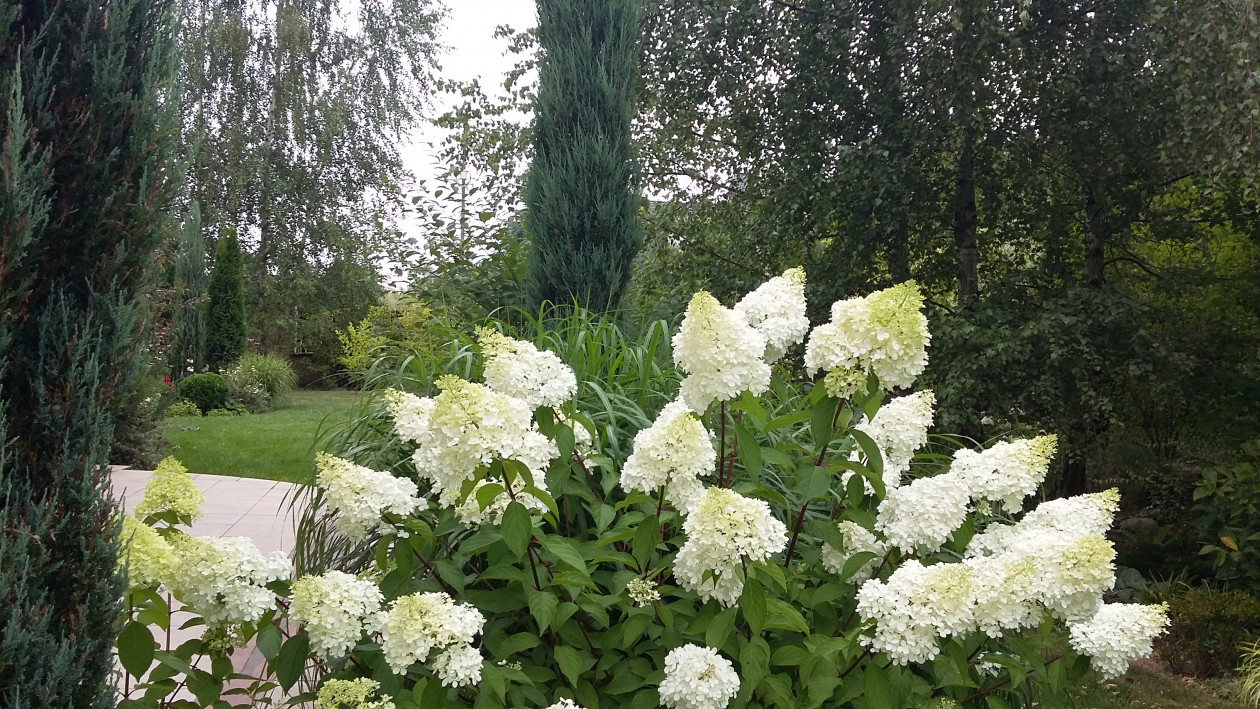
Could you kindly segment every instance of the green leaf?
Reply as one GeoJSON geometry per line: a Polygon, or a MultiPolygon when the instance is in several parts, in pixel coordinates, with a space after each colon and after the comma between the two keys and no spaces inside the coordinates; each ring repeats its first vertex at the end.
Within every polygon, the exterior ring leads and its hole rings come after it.
{"type": "Polygon", "coordinates": [[[420,696],[419,704],[421,709],[444,709],[447,705],[448,689],[442,685],[438,678],[434,676],[429,678],[420,696]]]}
{"type": "Polygon", "coordinates": [[[755,688],[768,673],[770,653],[769,648],[765,641],[759,637],[754,637],[750,642],[742,647],[739,654],[741,680],[750,686],[755,688]]]}
{"type": "Polygon", "coordinates": [[[640,572],[646,570],[660,538],[660,525],[657,517],[654,515],[641,521],[635,532],[632,551],[640,572]]]}
{"type": "Polygon", "coordinates": [[[556,535],[548,535],[541,540],[543,549],[574,569],[584,574],[588,571],[583,557],[569,539],[556,535]]]}
{"type": "Polygon", "coordinates": [[[582,667],[582,662],[578,651],[571,647],[564,645],[554,648],[554,657],[557,665],[567,680],[570,686],[576,686],[582,667]]]}
{"type": "Polygon", "coordinates": [[[550,625],[559,604],[557,597],[548,591],[531,591],[529,597],[529,611],[538,623],[540,633],[546,630],[550,625]]]}
{"type": "Polygon", "coordinates": [[[810,459],[802,462],[796,474],[795,487],[804,502],[827,498],[832,476],[825,467],[814,466],[810,459]]]}
{"type": "Polygon", "coordinates": [[[754,579],[748,579],[741,595],[740,605],[745,621],[754,635],[760,634],[766,620],[767,610],[765,593],[760,583],[754,579]]]}
{"type": "Polygon", "coordinates": [[[706,645],[712,648],[721,648],[726,642],[735,626],[736,608],[727,608],[720,612],[708,625],[705,637],[706,645]]]}
{"type": "Polygon", "coordinates": [[[490,482],[476,490],[476,501],[480,510],[485,510],[494,500],[499,495],[505,491],[504,485],[496,482],[490,482]]]}
{"type": "Polygon", "coordinates": [[[540,643],[540,639],[537,635],[525,632],[520,632],[512,635],[506,638],[500,643],[494,652],[494,656],[499,659],[505,659],[513,654],[534,648],[540,643]]]}
{"type": "Polygon", "coordinates": [[[872,662],[865,667],[863,679],[863,692],[867,707],[871,709],[898,709],[893,706],[891,690],[887,676],[878,663],[872,662]]]}
{"type": "Polygon", "coordinates": [[[873,473],[882,479],[883,465],[883,461],[882,454],[878,446],[869,435],[862,431],[854,429],[849,433],[862,449],[867,459],[866,467],[873,473]]]}
{"type": "Polygon", "coordinates": [[[309,638],[306,633],[301,632],[288,639],[282,646],[275,660],[275,675],[282,688],[287,692],[299,679],[304,669],[309,652],[309,638]]]}
{"type": "Polygon", "coordinates": [[[283,641],[283,635],[279,628],[275,625],[267,624],[258,631],[256,641],[256,646],[265,659],[269,661],[274,660],[280,651],[283,641]]]}
{"type": "Polygon", "coordinates": [[[187,688],[197,699],[199,706],[204,707],[209,705],[220,699],[224,683],[201,670],[197,670],[187,676],[187,688]]]}
{"type": "Polygon", "coordinates": [[[520,502],[513,501],[505,508],[500,527],[504,543],[518,560],[522,559],[526,554],[532,534],[532,521],[528,511],[520,502]]]}
{"type": "Polygon", "coordinates": [[[770,616],[766,623],[767,628],[791,630],[809,635],[809,628],[804,619],[796,609],[786,602],[777,598],[767,598],[767,606],[770,616]]]}
{"type": "Polygon", "coordinates": [[[148,626],[137,621],[132,621],[120,633],[117,640],[117,645],[119,660],[128,673],[134,677],[139,678],[147,671],[153,662],[156,644],[148,626]]]}
{"type": "Polygon", "coordinates": [[[810,416],[810,429],[815,452],[819,451],[833,439],[834,433],[833,423],[840,403],[838,399],[827,396],[812,408],[810,416]]]}
{"type": "Polygon", "coordinates": [[[838,580],[842,582],[848,581],[861,567],[873,559],[877,558],[877,555],[871,552],[860,552],[847,559],[839,576],[838,580]]]}
{"type": "Polygon", "coordinates": [[[761,449],[755,435],[746,427],[742,425],[735,426],[737,452],[740,460],[743,464],[747,473],[752,480],[759,479],[763,466],[761,449]]]}
{"type": "Polygon", "coordinates": [[[575,447],[575,435],[572,428],[568,425],[558,425],[556,429],[555,441],[559,451],[558,459],[566,461],[571,458],[575,447]]]}

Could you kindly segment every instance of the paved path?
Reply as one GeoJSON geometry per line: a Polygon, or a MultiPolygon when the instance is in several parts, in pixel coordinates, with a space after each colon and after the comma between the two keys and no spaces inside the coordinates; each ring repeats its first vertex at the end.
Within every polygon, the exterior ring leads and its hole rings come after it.
{"type": "MultiPolygon", "coordinates": [[[[290,506],[291,497],[300,486],[282,482],[224,476],[194,474],[193,481],[206,497],[201,516],[188,531],[192,536],[248,537],[264,552],[279,550],[291,555],[294,544],[293,522],[290,506]]],[[[123,503],[130,513],[143,496],[145,483],[153,476],[151,472],[123,468],[110,471],[114,497],[123,503]]],[[[189,639],[200,637],[201,626],[184,629],[179,627],[191,616],[177,609],[174,614],[168,651],[189,639]]],[[[247,674],[259,670],[265,662],[252,644],[232,654],[237,671],[247,674]]],[[[192,695],[184,689],[174,696],[181,699],[193,699],[192,695]]],[[[209,669],[209,661],[204,659],[197,665],[209,669]]],[[[231,702],[242,701],[240,697],[224,697],[231,702]]],[[[166,638],[159,638],[159,643],[166,646],[166,638]]]]}

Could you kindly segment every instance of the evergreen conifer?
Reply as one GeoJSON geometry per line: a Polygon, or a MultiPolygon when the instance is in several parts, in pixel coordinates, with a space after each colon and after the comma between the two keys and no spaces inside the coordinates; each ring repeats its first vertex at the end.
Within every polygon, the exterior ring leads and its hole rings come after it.
{"type": "Polygon", "coordinates": [[[207,317],[206,356],[211,366],[218,368],[236,360],[244,353],[246,346],[246,335],[243,255],[237,239],[234,233],[228,233],[219,240],[208,287],[209,301],[207,317]]]}

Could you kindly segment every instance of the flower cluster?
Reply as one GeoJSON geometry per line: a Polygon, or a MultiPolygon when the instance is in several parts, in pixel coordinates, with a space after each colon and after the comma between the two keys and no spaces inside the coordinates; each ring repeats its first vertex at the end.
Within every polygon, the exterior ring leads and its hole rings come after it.
{"type": "Polygon", "coordinates": [[[965,522],[970,500],[967,490],[960,484],[957,474],[946,474],[916,479],[908,485],[889,490],[878,511],[875,528],[885,535],[890,544],[909,553],[922,545],[933,551],[940,548],[953,532],[965,522]]]}
{"type": "Polygon", "coordinates": [[[174,561],[164,582],[174,595],[197,611],[208,624],[236,624],[255,621],[275,603],[275,594],[264,587],[266,583],[289,578],[292,567],[283,552],[275,551],[265,555],[247,538],[174,537],[174,561]]]}
{"type": "Polygon", "coordinates": [[[548,709],[586,709],[570,699],[563,698],[546,708],[548,709]]]}
{"type": "Polygon", "coordinates": [[[577,392],[577,382],[573,371],[552,352],[539,350],[532,343],[514,339],[488,328],[478,328],[477,339],[485,357],[484,366],[484,378],[486,385],[498,392],[522,400],[532,409],[542,406],[557,407],[568,401],[577,392]]]}
{"type": "Polygon", "coordinates": [[[809,336],[804,363],[811,374],[819,370],[851,369],[876,374],[882,387],[889,389],[910,386],[927,364],[926,348],[930,340],[926,318],[921,312],[923,297],[915,283],[910,281],[866,296],[837,302],[832,305],[831,321],[815,328],[809,336]]]}
{"type": "Polygon", "coordinates": [[[730,661],[709,648],[688,644],[670,651],[665,657],[665,677],[658,687],[661,704],[671,709],[723,709],[739,692],[740,680],[730,661]]]}
{"type": "Polygon", "coordinates": [[[674,360],[688,375],[681,384],[680,396],[693,411],[702,412],[715,400],[722,401],[735,397],[745,390],[758,395],[768,389],[772,368],[763,360],[767,346],[766,338],[737,313],[723,306],[709,293],[700,290],[693,296],[679,330],[672,340],[674,360]]]}
{"type": "Polygon", "coordinates": [[[698,502],[704,488],[698,477],[712,471],[716,453],[707,430],[691,410],[682,401],[675,401],[665,406],[651,426],[641,430],[635,436],[633,450],[623,466],[620,484],[626,491],[638,491],[652,495],[662,486],[667,486],[667,496],[672,504],[686,515],[698,502]]]}
{"type": "Polygon", "coordinates": [[[478,468],[488,465],[496,458],[517,460],[530,468],[536,480],[559,453],[555,443],[537,431],[532,419],[533,410],[524,401],[448,374],[436,381],[442,392],[431,400],[397,392],[387,392],[386,398],[399,438],[418,444],[412,460],[420,479],[429,481],[438,492],[441,505],[452,506],[460,502],[463,482],[474,479],[478,468]]]}
{"type": "Polygon", "coordinates": [[[792,268],[766,282],[736,303],[733,310],[762,335],[766,342],[764,358],[767,362],[774,362],[781,358],[787,349],[803,340],[809,329],[809,321],[806,314],[805,273],[802,268],[792,268]]]}
{"type": "Polygon", "coordinates": [[[935,399],[934,394],[929,390],[895,398],[884,404],[872,419],[858,425],[857,429],[869,435],[879,448],[883,458],[882,480],[887,488],[899,487],[902,473],[909,470],[915,453],[928,442],[927,432],[933,422],[935,399]]]}
{"type": "Polygon", "coordinates": [[[1007,512],[1014,513],[1022,509],[1024,499],[1036,491],[1045,478],[1057,444],[1057,437],[1051,435],[1013,441],[1002,441],[983,451],[960,449],[954,453],[951,471],[959,474],[972,499],[1000,502],[1007,512]]]}
{"type": "Polygon", "coordinates": [[[730,489],[711,487],[706,489],[697,505],[683,524],[688,538],[676,556],[673,573],[681,586],[698,594],[702,600],[716,599],[727,608],[734,605],[742,592],[743,582],[737,571],[743,559],[754,562],[767,560],[770,555],[783,550],[787,543],[786,526],[772,515],[768,505],[763,501],[744,497],[730,489]]]}
{"type": "Polygon", "coordinates": [[[482,614],[471,605],[456,603],[448,594],[432,592],[404,596],[393,601],[382,631],[382,649],[387,662],[396,674],[403,674],[413,662],[425,662],[434,652],[433,669],[445,686],[465,686],[480,681],[482,660],[479,652],[471,644],[475,636],[480,633],[485,620],[482,614]]]}
{"type": "Polygon", "coordinates": [[[843,538],[843,547],[838,550],[829,544],[824,544],[821,553],[822,563],[829,572],[838,574],[842,572],[844,566],[848,559],[857,554],[867,552],[874,554],[875,558],[862,565],[852,576],[852,583],[860,583],[872,577],[882,558],[888,551],[888,547],[871,532],[853,521],[841,521],[837,526],[843,538]]]}
{"type": "Polygon", "coordinates": [[[117,565],[119,569],[127,568],[129,589],[150,588],[156,587],[165,578],[174,562],[174,551],[168,542],[152,528],[130,516],[124,515],[120,538],[122,545],[119,551],[117,565]]]}
{"type": "Polygon", "coordinates": [[[863,619],[875,619],[874,635],[862,637],[862,642],[877,652],[886,652],[895,664],[929,662],[939,651],[935,638],[969,631],[974,622],[973,570],[963,564],[949,563],[924,566],[915,559],[906,560],[884,583],[875,578],[863,584],[857,594],[857,611],[863,619]]]}
{"type": "Polygon", "coordinates": [[[380,686],[376,681],[366,678],[358,678],[353,680],[329,679],[320,688],[316,696],[315,709],[396,709],[393,702],[390,698],[372,699],[380,686]]]}
{"type": "Polygon", "coordinates": [[[654,583],[642,578],[634,578],[628,582],[626,589],[628,595],[633,603],[638,607],[642,607],[654,604],[660,600],[660,594],[654,583]]]}
{"type": "Polygon", "coordinates": [[[316,483],[325,490],[327,504],[335,515],[335,522],[342,533],[352,540],[363,540],[373,531],[389,529],[390,525],[382,518],[383,513],[405,516],[425,507],[425,502],[418,497],[418,489],[414,482],[383,471],[376,471],[324,453],[318,453],[316,460],[316,483]]]}
{"type": "Polygon", "coordinates": [[[180,522],[190,524],[201,516],[200,507],[205,501],[204,495],[195,485],[185,467],[172,457],[166,457],[156,466],[153,476],[146,482],[144,498],[135,506],[134,513],[137,518],[142,520],[170,513],[180,522]]]}
{"type": "Polygon", "coordinates": [[[1150,605],[1126,604],[1103,604],[1090,620],[1070,625],[1069,642],[1076,651],[1090,656],[1093,668],[1105,679],[1117,677],[1127,672],[1129,661],[1147,656],[1152,652],[1153,639],[1164,632],[1169,623],[1166,604],[1150,605]]]}
{"type": "Polygon", "coordinates": [[[375,633],[384,622],[385,615],[381,608],[384,598],[375,583],[357,578],[344,572],[332,570],[318,576],[304,576],[293,583],[292,592],[291,616],[306,628],[314,653],[327,660],[347,654],[359,640],[363,632],[375,633]]]}

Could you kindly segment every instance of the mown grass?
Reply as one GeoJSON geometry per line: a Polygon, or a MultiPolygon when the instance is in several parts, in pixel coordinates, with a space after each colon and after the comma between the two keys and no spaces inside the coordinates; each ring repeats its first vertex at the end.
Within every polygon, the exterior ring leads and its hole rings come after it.
{"type": "Polygon", "coordinates": [[[1186,685],[1178,678],[1158,673],[1135,665],[1125,676],[1112,681],[1100,683],[1091,674],[1076,691],[1077,699],[1076,706],[1091,709],[1247,709],[1244,705],[1223,699],[1200,685],[1186,685]]]}
{"type": "Polygon", "coordinates": [[[317,439],[334,425],[344,422],[352,414],[355,392],[298,391],[288,396],[281,407],[267,413],[230,417],[182,417],[163,420],[163,430],[172,454],[193,473],[216,474],[294,482],[306,482],[312,472],[317,439]]]}

